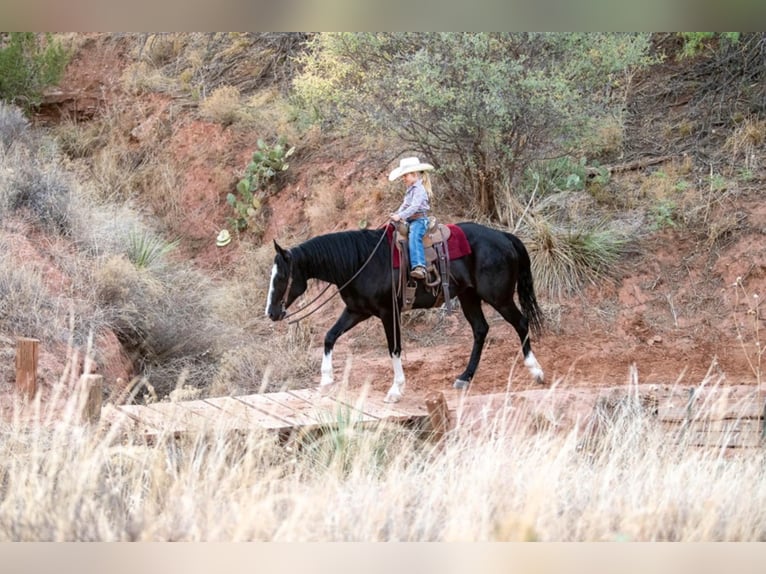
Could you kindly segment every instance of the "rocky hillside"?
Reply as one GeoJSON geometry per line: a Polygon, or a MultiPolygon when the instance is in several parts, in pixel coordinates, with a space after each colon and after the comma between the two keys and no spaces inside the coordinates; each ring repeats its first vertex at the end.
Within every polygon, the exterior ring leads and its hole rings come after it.
{"type": "MultiPolygon", "coordinates": [[[[336,300],[299,330],[271,324],[262,315],[273,238],[288,246],[322,232],[383,224],[400,191],[385,178],[397,156],[390,150],[367,145],[362,138],[338,140],[314,130],[298,130],[289,124],[281,99],[282,77],[252,68],[255,61],[238,55],[227,72],[221,58],[208,63],[210,93],[189,97],[176,85],[164,86],[162,76],[147,72],[181,66],[177,57],[191,58],[170,40],[135,35],[83,34],[71,39],[77,51],[58,89],[50,93],[33,124],[56,138],[66,158],[62,165],[94,203],[133,209],[154,232],[176,246],[170,256],[174,265],[191,265],[197,287],[215,295],[215,301],[199,300],[178,320],[179,307],[157,295],[158,316],[146,330],[171,317],[166,327],[208,331],[213,341],[201,341],[188,361],[172,353],[174,335],[152,357],[177,366],[162,378],[161,369],[141,352],[146,341],[128,340],[105,319],[95,335],[95,366],[117,391],[139,376],[149,376],[138,396],[165,395],[176,385],[169,381],[185,376],[203,393],[231,393],[262,388],[268,376],[291,380],[294,386],[316,384],[323,333],[339,312],[336,300]],[[231,207],[227,202],[260,138],[272,141],[276,135],[288,135],[297,149],[280,191],[265,202],[259,227],[238,235],[225,248],[215,245],[219,230],[230,227],[231,207]],[[223,122],[208,103],[219,86],[257,76],[261,85],[244,87],[250,117],[223,122]],[[215,312],[217,319],[204,328],[191,320],[196,304],[215,312]],[[290,368],[273,364],[275,343],[281,350],[299,351],[290,368]],[[152,384],[152,373],[164,382],[152,384]]],[[[609,159],[610,180],[564,198],[568,210],[604,210],[616,218],[634,212],[645,229],[644,238],[621,263],[618,275],[561,298],[540,294],[549,330],[532,345],[551,382],[582,387],[622,384],[635,364],[641,382],[698,384],[710,373],[732,383],[760,382],[765,323],[760,299],[766,292],[766,204],[764,197],[765,116],[737,111],[744,94],[724,91],[726,78],[704,59],[680,61],[671,57],[632,82],[622,155],[609,159]]],[[[77,255],[80,246],[65,235],[52,234],[22,212],[0,224],[0,239],[15,260],[40,271],[43,288],[62,306],[55,314],[63,326],[72,300],[92,300],[78,289],[87,282],[73,278],[73,265],[88,265],[103,289],[103,270],[117,268],[113,259],[77,255]]],[[[420,312],[406,320],[405,363],[412,393],[447,388],[469,356],[471,332],[462,317],[420,312]]],[[[520,361],[515,333],[492,311],[487,309],[492,331],[471,392],[487,392],[530,385],[520,361]]],[[[383,393],[392,378],[381,326],[369,321],[339,341],[336,365],[348,364],[351,380],[369,381],[383,393]]],[[[65,376],[72,347],[85,354],[88,338],[82,334],[75,343],[58,333],[43,346],[40,379],[48,391],[65,376]]],[[[4,386],[11,387],[13,338],[22,332],[1,332],[4,386]]],[[[441,219],[457,221],[467,218],[459,209],[442,208],[441,219]]]]}

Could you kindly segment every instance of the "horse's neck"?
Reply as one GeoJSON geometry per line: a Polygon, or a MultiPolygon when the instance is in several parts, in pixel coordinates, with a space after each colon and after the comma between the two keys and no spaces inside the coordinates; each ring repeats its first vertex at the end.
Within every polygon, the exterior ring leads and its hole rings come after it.
{"type": "MultiPolygon", "coordinates": [[[[315,279],[340,286],[348,282],[370,260],[356,260],[348,259],[341,261],[333,254],[348,247],[337,243],[337,238],[333,238],[330,248],[324,249],[319,248],[301,253],[300,266],[307,279],[315,279]]],[[[372,246],[369,253],[372,255],[372,246]]]]}

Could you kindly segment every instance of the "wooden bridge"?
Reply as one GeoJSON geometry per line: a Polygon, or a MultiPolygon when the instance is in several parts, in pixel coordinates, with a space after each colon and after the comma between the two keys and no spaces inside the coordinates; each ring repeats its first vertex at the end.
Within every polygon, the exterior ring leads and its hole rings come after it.
{"type": "MultiPolygon", "coordinates": [[[[382,396],[338,391],[328,395],[313,388],[241,396],[221,397],[174,402],[159,402],[142,405],[105,405],[101,414],[101,420],[113,428],[116,424],[125,432],[141,434],[149,439],[169,431],[175,433],[262,430],[289,433],[296,429],[305,430],[343,424],[364,424],[386,422],[420,424],[431,417],[438,421],[440,411],[446,423],[450,406],[444,393],[435,398],[435,403],[404,399],[396,404],[385,403],[382,396]]],[[[456,394],[450,397],[452,411],[457,410],[461,398],[456,394]]]]}
{"type": "Polygon", "coordinates": [[[698,446],[754,447],[763,446],[766,433],[763,398],[766,390],[750,384],[709,389],[683,388],[655,385],[608,387],[594,394],[592,389],[572,388],[550,389],[530,389],[505,393],[478,395],[450,390],[430,394],[424,397],[405,396],[399,403],[383,403],[383,394],[354,390],[336,390],[331,394],[324,394],[316,388],[175,402],[161,402],[144,405],[105,405],[101,415],[102,422],[128,433],[142,435],[149,441],[163,433],[191,433],[203,431],[243,431],[260,429],[289,434],[296,430],[308,430],[346,424],[401,423],[428,430],[437,438],[455,427],[485,427],[504,419],[525,428],[554,427],[566,431],[576,425],[585,428],[633,391],[646,415],[654,418],[671,436],[682,437],[698,446]]]}
{"type": "MultiPolygon", "coordinates": [[[[482,426],[499,422],[499,416],[518,426],[549,427],[566,430],[574,426],[589,428],[629,395],[671,435],[700,446],[760,447],[766,444],[766,384],[701,386],[629,385],[600,389],[548,387],[485,395],[450,390],[430,394],[420,400],[411,393],[395,404],[383,403],[383,395],[366,389],[333,388],[329,394],[315,388],[231,397],[223,397],[175,402],[157,402],[144,405],[103,404],[102,376],[84,372],[79,380],[73,396],[79,420],[150,440],[161,435],[215,431],[244,431],[258,429],[290,434],[297,429],[310,429],[345,424],[362,424],[388,422],[426,425],[437,439],[452,428],[482,426]]],[[[40,398],[36,386],[38,339],[20,338],[17,342],[16,369],[16,394],[23,404],[28,405],[40,398]]],[[[56,421],[51,414],[47,421],[56,421]]]]}

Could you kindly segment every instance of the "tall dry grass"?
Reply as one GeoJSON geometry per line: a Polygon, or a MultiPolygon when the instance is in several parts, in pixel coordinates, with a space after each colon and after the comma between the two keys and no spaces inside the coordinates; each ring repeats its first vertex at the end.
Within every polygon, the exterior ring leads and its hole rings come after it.
{"type": "MultiPolygon", "coordinates": [[[[760,541],[766,539],[766,491],[764,451],[756,449],[730,453],[714,448],[702,450],[672,439],[633,401],[629,397],[600,422],[597,434],[578,427],[563,433],[547,425],[533,428],[516,417],[512,404],[481,430],[458,427],[438,446],[399,426],[362,427],[345,413],[327,413],[327,432],[285,444],[264,431],[227,435],[225,419],[211,425],[210,433],[177,438],[171,422],[152,445],[128,441],[116,428],[87,428],[77,423],[72,401],[59,409],[54,424],[32,424],[18,416],[0,432],[0,541],[127,541],[724,541],[760,541]]],[[[43,408],[36,418],[46,421],[43,408]]]]}

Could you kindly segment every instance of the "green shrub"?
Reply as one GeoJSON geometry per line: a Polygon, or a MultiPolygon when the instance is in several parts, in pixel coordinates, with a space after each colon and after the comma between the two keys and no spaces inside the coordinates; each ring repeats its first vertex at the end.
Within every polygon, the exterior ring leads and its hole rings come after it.
{"type": "Polygon", "coordinates": [[[146,230],[141,231],[135,230],[129,234],[128,241],[129,241],[127,254],[130,261],[139,268],[147,268],[162,264],[163,258],[177,247],[180,241],[176,240],[168,242],[162,238],[146,230]]]}
{"type": "Polygon", "coordinates": [[[692,57],[698,54],[713,42],[719,40],[724,44],[737,44],[740,37],[740,32],[678,32],[683,40],[682,56],[687,57],[692,57]]]}
{"type": "Polygon", "coordinates": [[[341,126],[356,134],[366,130],[391,135],[404,151],[421,153],[444,174],[445,192],[478,210],[481,215],[493,218],[499,215],[498,196],[502,195],[504,186],[515,189],[530,162],[562,153],[583,137],[583,133],[598,125],[598,119],[624,108],[624,90],[604,89],[619,85],[631,70],[649,63],[649,34],[576,33],[327,33],[315,35],[302,62],[303,70],[294,83],[299,106],[331,126],[341,126]]]}
{"type": "Polygon", "coordinates": [[[49,34],[41,35],[29,32],[11,32],[9,33],[0,33],[0,91],[0,98],[12,103],[16,103],[27,109],[37,106],[40,102],[44,88],[57,84],[60,80],[70,57],[66,50],[49,34]]]}

